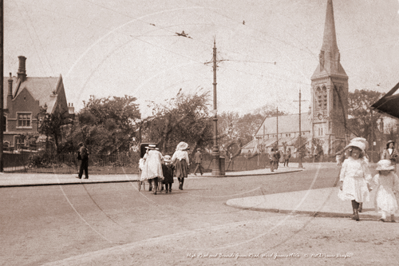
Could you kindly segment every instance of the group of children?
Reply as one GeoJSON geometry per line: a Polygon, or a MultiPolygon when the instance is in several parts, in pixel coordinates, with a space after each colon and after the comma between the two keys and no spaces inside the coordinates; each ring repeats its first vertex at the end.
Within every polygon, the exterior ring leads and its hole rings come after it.
{"type": "Polygon", "coordinates": [[[169,155],[162,156],[158,148],[154,145],[149,145],[147,148],[147,152],[139,162],[139,167],[141,171],[140,182],[140,188],[142,182],[148,181],[149,185],[149,191],[153,191],[156,196],[158,191],[163,191],[165,185],[165,193],[172,193],[172,185],[174,182],[174,176],[176,176],[179,182],[179,189],[183,190],[184,179],[188,176],[189,159],[187,151],[189,147],[187,143],[181,141],[177,146],[175,152],[172,157],[169,155]],[[161,187],[158,189],[158,184],[161,187]],[[154,182],[154,188],[152,185],[154,182]]]}
{"type": "Polygon", "coordinates": [[[369,170],[367,157],[365,155],[365,151],[367,147],[367,141],[363,138],[354,138],[344,149],[348,157],[343,163],[340,174],[340,190],[337,196],[342,200],[351,200],[353,211],[353,219],[359,222],[359,214],[362,210],[362,203],[368,201],[370,197],[370,192],[373,188],[376,189],[375,200],[375,207],[377,212],[381,214],[381,221],[386,222],[389,215],[391,223],[396,221],[394,216],[398,209],[397,193],[399,193],[399,181],[398,177],[394,171],[395,167],[389,159],[383,159],[378,162],[376,170],[379,172],[373,178],[369,170]]]}

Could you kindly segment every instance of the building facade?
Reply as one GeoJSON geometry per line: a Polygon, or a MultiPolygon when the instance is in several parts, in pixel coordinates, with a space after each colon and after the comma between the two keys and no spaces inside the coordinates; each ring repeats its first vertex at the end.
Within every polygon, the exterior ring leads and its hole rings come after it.
{"type": "Polygon", "coordinates": [[[40,118],[38,115],[42,109],[49,113],[60,113],[69,116],[69,113],[74,112],[72,103],[68,107],[62,76],[56,77],[28,77],[26,73],[26,57],[19,55],[19,64],[17,76],[12,76],[12,72],[8,78],[4,78],[3,89],[4,108],[3,127],[3,140],[4,144],[12,149],[16,149],[21,143],[21,135],[28,133],[36,134],[40,125],[40,118]]]}
{"type": "MultiPolygon", "coordinates": [[[[324,154],[336,154],[334,153],[345,145],[345,125],[348,117],[347,113],[348,99],[348,77],[340,62],[340,55],[337,43],[332,0],[327,0],[326,16],[322,46],[319,55],[319,60],[318,65],[311,78],[311,94],[312,96],[309,113],[301,113],[301,136],[306,139],[306,145],[309,150],[317,148],[312,143],[312,139],[316,139],[317,145],[321,147],[324,154]]],[[[243,152],[257,152],[262,149],[276,146],[278,144],[280,151],[283,147],[293,147],[299,135],[299,114],[291,114],[282,116],[266,118],[254,136],[254,140],[243,147],[243,152]]]]}
{"type": "Polygon", "coordinates": [[[322,48],[319,54],[319,63],[311,78],[311,92],[312,97],[311,104],[312,135],[316,138],[319,139],[325,153],[333,153],[335,149],[345,143],[345,125],[348,118],[347,112],[348,100],[348,77],[340,62],[340,55],[336,38],[335,26],[332,0],[328,0],[327,7],[322,48]]]}

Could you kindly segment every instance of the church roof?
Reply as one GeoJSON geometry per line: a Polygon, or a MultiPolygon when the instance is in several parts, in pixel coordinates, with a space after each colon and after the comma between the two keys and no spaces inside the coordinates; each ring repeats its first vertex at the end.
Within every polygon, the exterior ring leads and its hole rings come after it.
{"type": "MultiPolygon", "coordinates": [[[[299,132],[299,114],[289,114],[287,115],[282,115],[278,116],[278,130],[279,134],[299,132]]],[[[277,134],[277,117],[275,116],[273,117],[269,117],[265,119],[260,127],[256,133],[256,136],[263,136],[263,134],[277,134]]],[[[311,127],[310,114],[308,113],[301,113],[301,131],[310,131],[311,127]]]]}

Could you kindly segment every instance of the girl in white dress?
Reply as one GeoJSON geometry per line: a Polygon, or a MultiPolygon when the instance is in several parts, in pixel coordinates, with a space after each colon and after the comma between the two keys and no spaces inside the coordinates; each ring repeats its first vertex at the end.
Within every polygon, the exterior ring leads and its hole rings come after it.
{"type": "Polygon", "coordinates": [[[339,192],[338,197],[342,200],[351,200],[352,204],[353,212],[353,219],[359,222],[359,204],[369,200],[369,191],[370,189],[368,183],[372,177],[368,168],[367,161],[364,159],[365,149],[367,145],[365,138],[354,138],[345,148],[348,152],[349,158],[344,161],[341,169],[340,178],[341,183],[339,192]]]}
{"type": "Polygon", "coordinates": [[[372,178],[372,184],[376,186],[377,188],[375,199],[375,207],[377,212],[381,214],[381,221],[385,222],[388,214],[391,216],[391,222],[395,222],[394,215],[398,210],[398,206],[397,199],[394,193],[399,191],[399,180],[397,175],[393,171],[395,167],[392,165],[390,160],[386,159],[379,161],[376,170],[380,172],[372,178]]]}

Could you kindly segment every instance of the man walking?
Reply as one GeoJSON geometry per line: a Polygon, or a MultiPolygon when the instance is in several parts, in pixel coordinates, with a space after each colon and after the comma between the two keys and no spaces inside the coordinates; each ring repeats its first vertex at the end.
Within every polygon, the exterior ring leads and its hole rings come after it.
{"type": "Polygon", "coordinates": [[[85,171],[85,179],[87,179],[89,178],[88,173],[88,151],[84,144],[81,141],[78,146],[79,146],[78,155],[78,160],[81,160],[80,168],[78,177],[77,178],[81,179],[83,174],[83,171],[85,171]]]}
{"type": "Polygon", "coordinates": [[[194,175],[196,175],[197,170],[199,169],[201,176],[203,175],[202,157],[202,155],[200,149],[201,148],[198,148],[196,153],[194,157],[194,162],[196,165],[196,167],[194,171],[194,175]]]}

